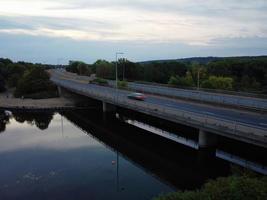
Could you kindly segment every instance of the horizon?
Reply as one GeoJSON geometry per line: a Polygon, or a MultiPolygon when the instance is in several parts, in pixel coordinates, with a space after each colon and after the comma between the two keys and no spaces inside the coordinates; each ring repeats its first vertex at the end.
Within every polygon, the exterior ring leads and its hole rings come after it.
{"type": "MultiPolygon", "coordinates": [[[[175,61],[191,59],[196,59],[213,58],[224,59],[224,58],[228,59],[229,58],[252,58],[257,57],[255,58],[262,57],[267,57],[267,55],[255,55],[257,56],[251,55],[253,56],[225,56],[227,57],[219,56],[205,56],[201,57],[197,56],[193,57],[172,58],[168,59],[148,60],[140,61],[136,61],[130,60],[126,58],[128,61],[136,63],[142,63],[151,62],[164,61],[168,62],[169,61],[175,61]]],[[[60,64],[54,63],[50,63],[34,62],[23,60],[17,60],[17,61],[7,57],[0,57],[0,59],[8,59],[15,63],[22,62],[35,64],[48,65],[68,65],[70,61],[79,62],[83,62],[90,65],[94,64],[96,61],[101,60],[106,60],[100,58],[90,63],[86,62],[82,60],[68,60],[68,62],[63,64],[64,63],[58,63],[60,64]]],[[[107,60],[105,61],[111,62],[115,62],[115,60],[107,60]]]]}
{"type": "Polygon", "coordinates": [[[125,53],[124,57],[134,62],[143,62],[153,60],[164,60],[197,57],[230,57],[267,55],[267,2],[263,0],[256,0],[252,2],[247,0],[241,3],[237,0],[231,1],[212,0],[195,2],[191,0],[184,0],[150,1],[140,0],[132,2],[127,2],[120,0],[95,0],[88,2],[84,0],[69,0],[65,1],[39,0],[1,0],[0,17],[0,42],[2,47],[0,51],[0,57],[7,57],[17,62],[22,60],[26,62],[58,64],[66,64],[70,60],[81,60],[87,63],[92,63],[100,58],[110,61],[115,60],[115,52],[120,51],[125,53]]]}

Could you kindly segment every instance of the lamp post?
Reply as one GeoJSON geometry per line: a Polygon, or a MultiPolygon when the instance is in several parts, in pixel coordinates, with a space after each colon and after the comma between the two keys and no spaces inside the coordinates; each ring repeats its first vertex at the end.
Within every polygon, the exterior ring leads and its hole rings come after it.
{"type": "Polygon", "coordinates": [[[117,67],[118,63],[117,65],[118,59],[118,55],[122,55],[125,53],[121,52],[116,52],[116,89],[118,86],[118,65],[117,67]]]}
{"type": "Polygon", "coordinates": [[[63,59],[61,58],[57,58],[57,68],[59,69],[60,68],[60,64],[63,59]]]}
{"type": "Polygon", "coordinates": [[[200,68],[198,68],[198,82],[197,85],[198,83],[197,87],[199,91],[200,88],[200,68]]]}

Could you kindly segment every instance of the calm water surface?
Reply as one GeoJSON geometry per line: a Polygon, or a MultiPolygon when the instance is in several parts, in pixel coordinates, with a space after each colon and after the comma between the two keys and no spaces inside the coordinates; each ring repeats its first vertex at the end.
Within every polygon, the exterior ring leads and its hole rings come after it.
{"type": "Polygon", "coordinates": [[[150,199],[161,194],[177,190],[194,189],[198,188],[208,180],[221,176],[226,176],[230,174],[232,164],[215,156],[215,152],[198,151],[161,137],[158,129],[154,129],[158,134],[151,134],[145,129],[132,123],[127,123],[115,116],[103,116],[101,112],[91,110],[78,112],[51,113],[47,112],[39,113],[13,113],[13,117],[7,118],[0,116],[0,200],[28,200],[32,199],[45,200],[51,200],[88,199],[92,200],[111,199],[136,199],[141,200],[150,199]]]}
{"type": "Polygon", "coordinates": [[[163,183],[158,179],[141,168],[135,165],[115,151],[85,133],[59,114],[55,114],[47,129],[42,130],[35,125],[36,121],[19,123],[14,119],[10,119],[6,127],[5,131],[0,134],[0,200],[11,199],[71,199],[150,199],[154,196],[160,193],[174,191],[173,187],[163,183]]]}

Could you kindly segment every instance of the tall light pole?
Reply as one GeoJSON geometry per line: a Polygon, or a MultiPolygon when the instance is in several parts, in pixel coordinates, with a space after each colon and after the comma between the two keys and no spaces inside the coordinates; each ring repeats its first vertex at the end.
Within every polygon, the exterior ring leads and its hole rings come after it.
{"type": "Polygon", "coordinates": [[[200,88],[200,68],[198,68],[198,86],[197,87],[199,91],[200,88]]]}
{"type": "Polygon", "coordinates": [[[125,53],[121,52],[116,52],[116,89],[118,86],[118,68],[117,64],[118,60],[118,55],[122,55],[125,53]]]}
{"type": "Polygon", "coordinates": [[[61,62],[63,59],[61,58],[57,58],[57,67],[60,68],[59,66],[61,62]]]}

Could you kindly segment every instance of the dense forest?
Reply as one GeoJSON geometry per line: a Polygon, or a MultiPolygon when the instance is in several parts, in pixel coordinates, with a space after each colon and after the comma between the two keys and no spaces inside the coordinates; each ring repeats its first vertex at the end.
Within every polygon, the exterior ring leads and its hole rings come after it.
{"type": "MultiPolygon", "coordinates": [[[[118,64],[118,76],[120,80],[131,81],[150,82],[162,84],[168,84],[169,86],[187,88],[201,88],[227,90],[247,92],[267,93],[267,56],[259,57],[244,57],[222,58],[211,57],[203,58],[194,58],[175,60],[166,60],[135,63],[125,59],[119,59],[118,64]]],[[[55,96],[55,88],[49,80],[49,74],[44,70],[56,67],[52,65],[35,64],[23,62],[13,62],[8,59],[0,59],[0,91],[4,91],[7,87],[16,89],[14,94],[18,97],[31,95],[37,93],[37,96],[55,96]]],[[[67,71],[73,72],[82,75],[90,76],[92,74],[96,74],[98,78],[109,79],[115,79],[115,62],[111,62],[104,60],[97,60],[94,64],[89,64],[79,61],[70,61],[69,65],[65,66],[67,71]]]]}
{"type": "Polygon", "coordinates": [[[52,68],[51,66],[39,64],[35,64],[23,62],[13,62],[9,59],[0,58],[0,92],[4,92],[8,88],[14,88],[14,97],[35,98],[44,98],[53,97],[57,96],[57,91],[55,86],[50,81],[50,77],[46,69],[52,68]]]}
{"type": "MultiPolygon", "coordinates": [[[[151,61],[138,63],[134,63],[125,59],[120,59],[118,62],[118,75],[120,80],[152,82],[163,84],[168,84],[172,86],[179,87],[193,88],[198,86],[202,88],[228,90],[250,92],[267,93],[267,57],[262,56],[260,57],[244,57],[222,58],[215,58],[211,57],[205,58],[197,58],[165,61],[151,61]]],[[[97,77],[108,79],[115,79],[115,63],[104,60],[99,60],[92,64],[86,64],[82,62],[71,62],[66,69],[71,72],[77,73],[81,75],[89,75],[96,72],[97,77]]]]}

